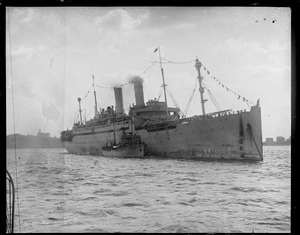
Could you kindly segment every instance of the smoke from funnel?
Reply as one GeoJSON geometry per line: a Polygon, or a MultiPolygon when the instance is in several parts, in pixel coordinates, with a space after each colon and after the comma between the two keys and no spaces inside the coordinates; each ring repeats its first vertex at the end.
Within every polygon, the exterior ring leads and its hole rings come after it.
{"type": "Polygon", "coordinates": [[[136,81],[141,81],[142,84],[144,81],[144,79],[142,77],[138,76],[131,76],[128,80],[128,82],[133,83],[136,81]]]}

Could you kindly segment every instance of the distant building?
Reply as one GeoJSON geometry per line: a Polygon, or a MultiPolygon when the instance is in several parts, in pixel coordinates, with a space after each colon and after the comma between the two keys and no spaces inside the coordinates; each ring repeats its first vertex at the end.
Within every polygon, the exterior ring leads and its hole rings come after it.
{"type": "Polygon", "coordinates": [[[41,132],[40,128],[39,131],[37,134],[38,137],[44,137],[49,138],[50,137],[50,133],[45,133],[41,132]]]}
{"type": "Polygon", "coordinates": [[[266,138],[266,141],[264,142],[263,143],[264,146],[290,146],[291,144],[291,137],[289,137],[285,142],[285,138],[281,136],[277,136],[276,138],[276,142],[270,137],[266,138]]]}
{"type": "Polygon", "coordinates": [[[277,144],[278,143],[282,143],[285,142],[285,138],[281,136],[277,136],[276,139],[277,144]]]}
{"type": "Polygon", "coordinates": [[[273,141],[274,143],[273,138],[266,138],[266,143],[273,143],[273,141]]]}

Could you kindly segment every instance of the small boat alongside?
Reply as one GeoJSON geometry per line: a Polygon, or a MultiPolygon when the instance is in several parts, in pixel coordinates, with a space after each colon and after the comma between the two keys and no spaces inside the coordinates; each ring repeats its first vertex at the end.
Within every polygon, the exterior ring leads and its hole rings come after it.
{"type": "Polygon", "coordinates": [[[107,141],[105,146],[103,147],[102,148],[102,152],[103,156],[108,157],[113,157],[132,158],[136,158],[143,157],[144,155],[144,144],[141,140],[140,136],[136,134],[132,134],[131,132],[129,133],[124,133],[122,134],[120,143],[116,144],[115,140],[111,140],[107,141]]]}

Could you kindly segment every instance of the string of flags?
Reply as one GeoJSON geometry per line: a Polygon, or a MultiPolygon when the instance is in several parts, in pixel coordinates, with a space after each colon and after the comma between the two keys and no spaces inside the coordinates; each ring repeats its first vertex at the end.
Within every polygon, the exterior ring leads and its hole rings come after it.
{"type": "MultiPolygon", "coordinates": [[[[135,79],[132,80],[126,83],[120,84],[121,85],[109,86],[104,86],[96,84],[95,85],[100,88],[110,89],[116,87],[122,87],[129,84],[133,83],[149,70],[154,64],[158,62],[159,59],[158,59],[153,62],[152,62],[150,66],[143,71],[140,75],[135,76],[135,79]]],[[[161,57],[161,58],[169,63],[176,64],[180,64],[193,63],[194,61],[194,60],[182,62],[177,62],[171,61],[163,57],[161,57]]]]}
{"type": "Polygon", "coordinates": [[[181,64],[192,63],[196,61],[194,60],[182,62],[179,62],[171,61],[161,56],[161,58],[169,63],[176,64],[181,64]]]}
{"type": "Polygon", "coordinates": [[[254,104],[254,103],[250,101],[244,97],[243,97],[225,85],[215,77],[211,75],[210,76],[210,71],[205,67],[203,65],[203,68],[210,77],[214,80],[221,86],[227,90],[227,92],[229,92],[233,93],[236,97],[237,95],[238,101],[241,97],[244,103],[245,102],[246,102],[248,106],[248,103],[254,104]]]}
{"type": "Polygon", "coordinates": [[[95,84],[96,86],[100,88],[104,88],[109,89],[113,87],[103,86],[95,84]]]}
{"type": "MultiPolygon", "coordinates": [[[[119,85],[111,86],[105,86],[96,84],[94,85],[100,88],[109,89],[116,87],[122,87],[135,82],[138,79],[144,74],[155,64],[156,64],[159,59],[158,59],[153,62],[152,62],[150,66],[145,69],[140,75],[135,76],[135,78],[130,81],[119,85]]],[[[160,57],[169,63],[176,64],[183,64],[190,63],[194,62],[194,60],[182,62],[177,62],[171,61],[163,57],[160,57]]],[[[87,93],[82,100],[83,101],[88,95],[92,86],[91,86],[88,91],[87,93]]],[[[157,49],[153,52],[155,52],[159,49],[155,48],[157,49]]]]}
{"type": "Polygon", "coordinates": [[[89,93],[91,88],[93,87],[91,86],[88,91],[84,97],[81,101],[83,102],[83,100],[87,97],[89,93]]]}
{"type": "MultiPolygon", "coordinates": [[[[243,97],[225,85],[215,77],[211,75],[210,74],[210,72],[207,68],[203,66],[203,68],[206,72],[208,76],[209,74],[211,78],[216,81],[219,85],[226,89],[226,91],[232,93],[236,96],[239,101],[241,97],[244,103],[245,101],[246,103],[249,107],[248,103],[255,104],[244,97],[243,97]]],[[[127,85],[133,83],[149,70],[156,62],[157,64],[158,59],[157,59],[139,75],[135,76],[131,81],[118,85],[112,86],[104,86],[96,84],[95,85],[100,88],[104,88],[109,89],[116,87],[122,87],[127,85]]],[[[161,57],[161,58],[169,63],[176,64],[181,64],[192,63],[196,61],[194,60],[182,62],[177,62],[169,60],[163,57],[161,57]]],[[[87,93],[82,100],[82,101],[86,98],[90,91],[91,87],[90,87],[87,93]]]]}

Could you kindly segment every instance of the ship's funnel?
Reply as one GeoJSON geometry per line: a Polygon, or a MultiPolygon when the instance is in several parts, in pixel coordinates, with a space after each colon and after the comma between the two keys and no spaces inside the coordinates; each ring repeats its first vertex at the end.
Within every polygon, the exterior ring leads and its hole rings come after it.
{"type": "Polygon", "coordinates": [[[124,114],[123,97],[122,88],[120,87],[114,87],[115,100],[116,106],[115,108],[117,115],[121,115],[124,114]]]}
{"type": "Polygon", "coordinates": [[[134,88],[136,104],[138,106],[144,106],[144,97],[143,90],[143,86],[142,82],[143,83],[142,79],[138,79],[134,81],[134,88]]]}

